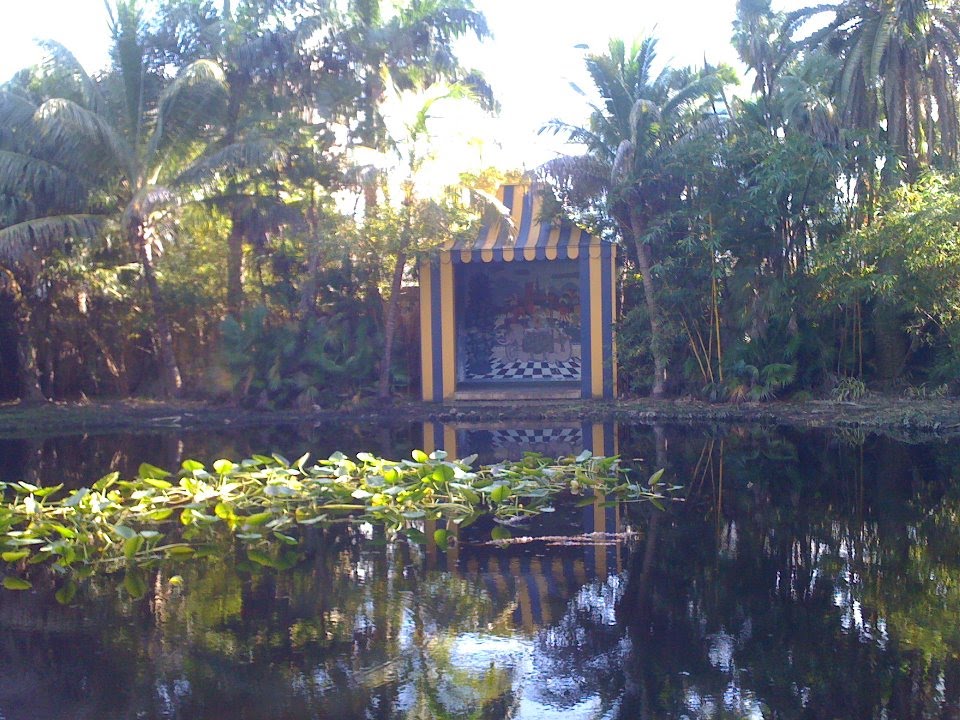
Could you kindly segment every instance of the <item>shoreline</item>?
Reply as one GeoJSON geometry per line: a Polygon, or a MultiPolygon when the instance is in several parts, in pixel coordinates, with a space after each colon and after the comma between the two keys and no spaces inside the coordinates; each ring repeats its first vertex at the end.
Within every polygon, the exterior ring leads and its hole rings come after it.
{"type": "Polygon", "coordinates": [[[231,428],[310,422],[318,424],[344,422],[396,425],[419,421],[462,424],[554,423],[576,421],[679,424],[756,425],[820,429],[857,429],[909,441],[938,440],[960,437],[960,400],[951,398],[911,399],[871,394],[853,403],[827,400],[777,401],[762,403],[710,403],[686,399],[593,401],[464,402],[446,405],[399,400],[386,404],[370,401],[333,408],[315,408],[308,410],[262,410],[193,401],[164,402],[142,399],[79,403],[53,402],[41,405],[0,404],[0,439],[23,439],[117,432],[143,432],[166,429],[231,428]]]}

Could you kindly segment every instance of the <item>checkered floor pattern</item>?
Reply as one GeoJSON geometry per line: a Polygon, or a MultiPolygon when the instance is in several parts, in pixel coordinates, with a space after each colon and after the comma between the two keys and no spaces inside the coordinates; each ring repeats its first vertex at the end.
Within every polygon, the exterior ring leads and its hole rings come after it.
{"type": "Polygon", "coordinates": [[[571,358],[570,360],[554,362],[536,361],[521,361],[505,362],[498,360],[491,360],[491,372],[484,374],[469,374],[466,379],[471,380],[478,380],[559,381],[579,381],[581,377],[581,364],[579,358],[571,358]]]}
{"type": "Polygon", "coordinates": [[[557,444],[568,445],[572,447],[580,447],[583,441],[581,428],[560,428],[492,430],[492,443],[494,447],[507,447],[516,445],[531,446],[557,444]]]}

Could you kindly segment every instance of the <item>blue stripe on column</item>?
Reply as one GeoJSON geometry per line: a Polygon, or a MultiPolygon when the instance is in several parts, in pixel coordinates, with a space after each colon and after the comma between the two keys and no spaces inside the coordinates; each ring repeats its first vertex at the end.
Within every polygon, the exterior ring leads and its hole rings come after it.
{"type": "Polygon", "coordinates": [[[443,402],[443,387],[442,326],[441,322],[442,316],[441,309],[443,300],[441,287],[439,262],[435,260],[430,263],[429,270],[431,274],[431,287],[433,291],[431,301],[431,329],[433,352],[433,368],[434,402],[443,402]]]}
{"type": "Polygon", "coordinates": [[[579,256],[581,315],[581,397],[590,399],[592,392],[591,342],[592,338],[591,329],[591,314],[590,297],[591,293],[590,278],[590,262],[589,253],[583,253],[579,256]]]}
{"type": "Polygon", "coordinates": [[[601,294],[603,378],[603,398],[608,399],[613,398],[613,325],[614,317],[612,301],[613,263],[610,245],[603,245],[601,251],[601,294]]]}

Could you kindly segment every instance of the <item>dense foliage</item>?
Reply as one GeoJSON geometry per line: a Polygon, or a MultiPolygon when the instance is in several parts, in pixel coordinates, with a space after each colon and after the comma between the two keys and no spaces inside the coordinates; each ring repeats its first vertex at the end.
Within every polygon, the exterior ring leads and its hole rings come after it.
{"type": "MultiPolygon", "coordinates": [[[[337,405],[374,393],[417,392],[418,360],[415,259],[444,241],[470,232],[503,171],[466,167],[462,185],[432,199],[421,188],[421,167],[431,155],[431,119],[437,102],[473,102],[491,111],[497,105],[482,75],[459,61],[455,42],[466,35],[488,39],[486,21],[469,0],[225,3],[166,0],[147,11],[137,0],[111,4],[111,66],[91,74],[64,48],[48,42],[49,61],[21,72],[0,90],[0,400],[177,394],[267,406],[337,405]],[[405,127],[389,127],[386,106],[400,97],[420,111],[405,127]]],[[[689,394],[715,400],[763,400],[787,393],[829,393],[853,381],[875,387],[956,389],[958,357],[955,220],[960,19],[956,4],[921,0],[846,0],[781,14],[766,0],[739,0],[732,42],[750,72],[752,88],[736,88],[736,73],[729,67],[671,68],[658,63],[655,38],[611,42],[605,51],[586,54],[594,112],[582,126],[560,118],[547,127],[577,143],[575,154],[548,163],[536,173],[557,208],[622,244],[624,257],[618,349],[622,394],[689,394]]]]}

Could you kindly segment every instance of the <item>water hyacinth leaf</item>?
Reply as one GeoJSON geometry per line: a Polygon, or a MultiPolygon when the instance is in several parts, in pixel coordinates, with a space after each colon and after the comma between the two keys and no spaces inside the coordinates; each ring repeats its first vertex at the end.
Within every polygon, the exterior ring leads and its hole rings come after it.
{"type": "Polygon", "coordinates": [[[136,535],[124,541],[124,558],[131,561],[141,549],[145,542],[145,538],[140,535],[136,535]]]}
{"type": "Polygon", "coordinates": [[[247,552],[248,559],[260,565],[268,567],[275,567],[276,563],[274,559],[266,553],[260,550],[251,548],[247,552]]]}
{"type": "Polygon", "coordinates": [[[5,576],[2,583],[4,588],[15,591],[24,591],[32,588],[32,584],[26,580],[18,577],[10,576],[5,576]]]}
{"type": "Polygon", "coordinates": [[[42,498],[46,497],[58,491],[63,488],[63,484],[59,484],[54,486],[38,488],[33,494],[35,497],[42,498]]]}
{"type": "Polygon", "coordinates": [[[12,563],[30,556],[31,552],[32,551],[24,549],[22,550],[9,551],[3,552],[0,556],[5,562],[12,563]]]}
{"type": "Polygon", "coordinates": [[[150,479],[161,480],[171,475],[171,473],[167,471],[148,463],[141,463],[138,469],[138,476],[142,479],[150,479]]]}
{"type": "Polygon", "coordinates": [[[439,466],[433,471],[432,476],[435,481],[440,483],[453,481],[455,474],[454,467],[444,464],[439,466]]]}
{"type": "Polygon", "coordinates": [[[130,597],[135,600],[142,598],[147,593],[147,585],[141,572],[136,569],[128,569],[124,577],[122,585],[130,597]]]}
{"type": "Polygon", "coordinates": [[[511,496],[511,489],[509,485],[503,483],[494,485],[490,492],[490,497],[492,501],[499,503],[506,501],[511,496]]]}
{"type": "Polygon", "coordinates": [[[214,471],[221,475],[225,475],[233,470],[237,467],[232,461],[224,459],[218,459],[213,464],[214,471]]]}
{"type": "Polygon", "coordinates": [[[508,529],[501,525],[498,525],[491,530],[491,538],[496,541],[504,541],[512,538],[512,533],[508,529]]]}
{"type": "Polygon", "coordinates": [[[166,553],[168,557],[179,559],[190,557],[198,553],[195,548],[183,545],[175,545],[177,546],[172,546],[166,549],[166,553]]]}
{"type": "Polygon", "coordinates": [[[181,465],[182,469],[187,472],[194,472],[201,471],[205,470],[205,466],[201,463],[195,460],[190,459],[184,460],[181,465]]]}
{"type": "Polygon", "coordinates": [[[443,450],[435,450],[428,455],[429,459],[436,461],[441,461],[445,460],[447,456],[447,452],[443,450]]]}
{"type": "Polygon", "coordinates": [[[360,452],[355,456],[358,460],[365,463],[374,464],[378,462],[375,456],[368,452],[360,452]]]}
{"type": "Polygon", "coordinates": [[[433,534],[434,540],[440,550],[446,551],[448,546],[448,539],[449,535],[447,529],[436,529],[433,534]]]}
{"type": "Polygon", "coordinates": [[[591,451],[585,449],[574,459],[578,463],[582,463],[589,459],[593,456],[591,451]]]}
{"type": "Polygon", "coordinates": [[[473,454],[459,460],[459,465],[464,466],[468,466],[472,467],[478,458],[478,454],[473,454]]]}
{"type": "Polygon", "coordinates": [[[156,478],[143,478],[143,482],[150,486],[160,490],[167,490],[173,487],[172,483],[168,482],[168,481],[156,478]]]}
{"type": "Polygon", "coordinates": [[[264,524],[269,520],[274,517],[274,513],[267,511],[239,518],[243,523],[244,527],[257,527],[264,524]]]}
{"type": "Polygon", "coordinates": [[[138,536],[137,535],[136,531],[129,527],[122,525],[117,525],[113,528],[115,533],[125,540],[130,540],[138,536]]]}
{"type": "Polygon", "coordinates": [[[72,508],[77,507],[90,492],[89,488],[82,488],[72,493],[63,503],[65,507],[72,508]]]}
{"type": "Polygon", "coordinates": [[[412,451],[411,455],[414,461],[418,463],[425,463],[429,461],[429,458],[426,453],[418,449],[412,451]]]}
{"type": "Polygon", "coordinates": [[[72,580],[68,580],[64,585],[55,592],[55,598],[58,603],[62,605],[68,605],[75,599],[78,589],[77,584],[72,580]]]}

